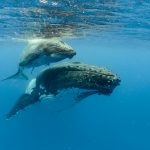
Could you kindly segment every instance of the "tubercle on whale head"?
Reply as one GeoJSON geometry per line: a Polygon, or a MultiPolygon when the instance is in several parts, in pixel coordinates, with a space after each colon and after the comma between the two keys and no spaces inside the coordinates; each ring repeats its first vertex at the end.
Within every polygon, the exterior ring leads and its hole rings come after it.
{"type": "Polygon", "coordinates": [[[55,48],[57,50],[54,52],[57,52],[61,54],[61,55],[65,55],[67,57],[71,59],[72,57],[76,55],[76,52],[73,47],[72,47],[66,43],[61,40],[60,40],[57,45],[59,47],[55,48]]]}
{"type": "Polygon", "coordinates": [[[60,49],[62,50],[59,50],[52,54],[55,54],[65,58],[69,58],[69,59],[73,58],[76,54],[76,52],[72,49],[66,50],[60,49]]]}

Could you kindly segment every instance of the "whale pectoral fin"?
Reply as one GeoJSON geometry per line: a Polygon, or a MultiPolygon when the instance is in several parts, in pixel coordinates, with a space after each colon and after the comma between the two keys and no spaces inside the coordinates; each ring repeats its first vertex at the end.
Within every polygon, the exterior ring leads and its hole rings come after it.
{"type": "Polygon", "coordinates": [[[87,91],[85,92],[81,92],[75,99],[76,102],[79,102],[84,99],[92,95],[100,93],[97,91],[87,91]]]}
{"type": "Polygon", "coordinates": [[[32,74],[34,70],[34,66],[31,70],[31,74],[32,74]]]}
{"type": "Polygon", "coordinates": [[[50,66],[51,64],[51,62],[47,62],[46,65],[46,66],[50,66]]]}
{"type": "Polygon", "coordinates": [[[8,80],[11,79],[21,79],[28,80],[28,77],[23,73],[22,69],[19,68],[17,72],[17,73],[14,74],[6,78],[1,80],[2,81],[8,80]]]}
{"type": "Polygon", "coordinates": [[[10,111],[6,116],[6,119],[8,119],[12,117],[18,113],[20,111],[25,109],[26,107],[31,105],[39,101],[39,95],[37,94],[38,95],[32,94],[24,94],[20,96],[20,97],[10,111]]]}

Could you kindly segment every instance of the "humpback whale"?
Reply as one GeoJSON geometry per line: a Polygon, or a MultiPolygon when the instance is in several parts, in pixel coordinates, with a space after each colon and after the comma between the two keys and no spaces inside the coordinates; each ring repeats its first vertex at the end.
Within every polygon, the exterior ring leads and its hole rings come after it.
{"type": "Polygon", "coordinates": [[[110,95],[113,91],[115,87],[119,85],[121,80],[117,77],[117,75],[113,73],[109,70],[102,67],[100,67],[93,65],[85,64],[78,62],[73,62],[71,63],[64,63],[50,67],[42,71],[36,78],[32,79],[26,89],[25,93],[20,97],[7,115],[8,116],[5,117],[10,118],[16,114],[19,111],[27,107],[28,106],[38,102],[41,101],[41,97],[51,95],[56,96],[61,90],[66,89],[75,88],[88,90],[88,92],[81,93],[81,94],[77,96],[76,100],[79,101],[91,95],[96,94],[110,95]]]}
{"type": "Polygon", "coordinates": [[[18,71],[15,74],[4,79],[2,80],[5,80],[19,77],[27,80],[28,78],[23,72],[22,70],[25,68],[30,68],[34,69],[36,67],[44,65],[48,65],[51,63],[57,62],[67,58],[71,59],[76,53],[73,48],[61,40],[60,40],[57,38],[53,38],[49,39],[37,39],[29,41],[29,43],[25,49],[24,49],[22,54],[20,58],[19,67],[18,71]]]}

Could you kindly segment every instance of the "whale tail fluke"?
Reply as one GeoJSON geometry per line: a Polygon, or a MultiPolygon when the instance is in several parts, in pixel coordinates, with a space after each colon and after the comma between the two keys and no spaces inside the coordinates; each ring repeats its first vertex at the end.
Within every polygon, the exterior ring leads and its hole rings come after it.
{"type": "Polygon", "coordinates": [[[24,94],[20,96],[20,97],[12,108],[6,116],[6,119],[9,119],[15,115],[20,111],[25,109],[27,107],[39,101],[39,96],[36,92],[36,94],[34,93],[32,94],[24,94]]]}
{"type": "Polygon", "coordinates": [[[14,74],[6,78],[1,80],[2,81],[8,80],[11,79],[19,79],[28,80],[28,78],[23,72],[21,68],[19,68],[17,72],[17,73],[14,74]]]}

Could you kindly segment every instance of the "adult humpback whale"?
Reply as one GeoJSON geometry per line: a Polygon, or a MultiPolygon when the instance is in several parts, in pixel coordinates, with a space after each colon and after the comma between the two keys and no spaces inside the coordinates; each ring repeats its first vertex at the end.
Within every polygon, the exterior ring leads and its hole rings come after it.
{"type": "Polygon", "coordinates": [[[71,88],[85,89],[89,91],[84,93],[83,93],[77,96],[76,101],[80,100],[90,95],[95,94],[99,94],[110,95],[113,91],[116,86],[120,84],[120,79],[114,74],[110,71],[104,68],[92,65],[85,64],[77,62],[72,62],[74,63],[65,63],[48,68],[43,71],[34,79],[32,79],[27,88],[25,94],[22,95],[7,115],[7,118],[9,118],[16,114],[19,111],[23,109],[28,106],[40,101],[42,96],[44,95],[48,96],[50,94],[54,95],[54,96],[58,94],[61,90],[71,88]]]}
{"type": "Polygon", "coordinates": [[[22,69],[27,68],[33,68],[44,65],[48,65],[51,63],[60,61],[66,58],[70,58],[71,59],[76,53],[73,48],[61,40],[60,40],[57,38],[52,38],[50,39],[41,39],[31,40],[25,49],[24,49],[20,59],[18,72],[11,76],[6,78],[7,79],[2,79],[4,80],[21,77],[21,78],[25,79],[29,79],[28,78],[22,71],[22,69]]]}

